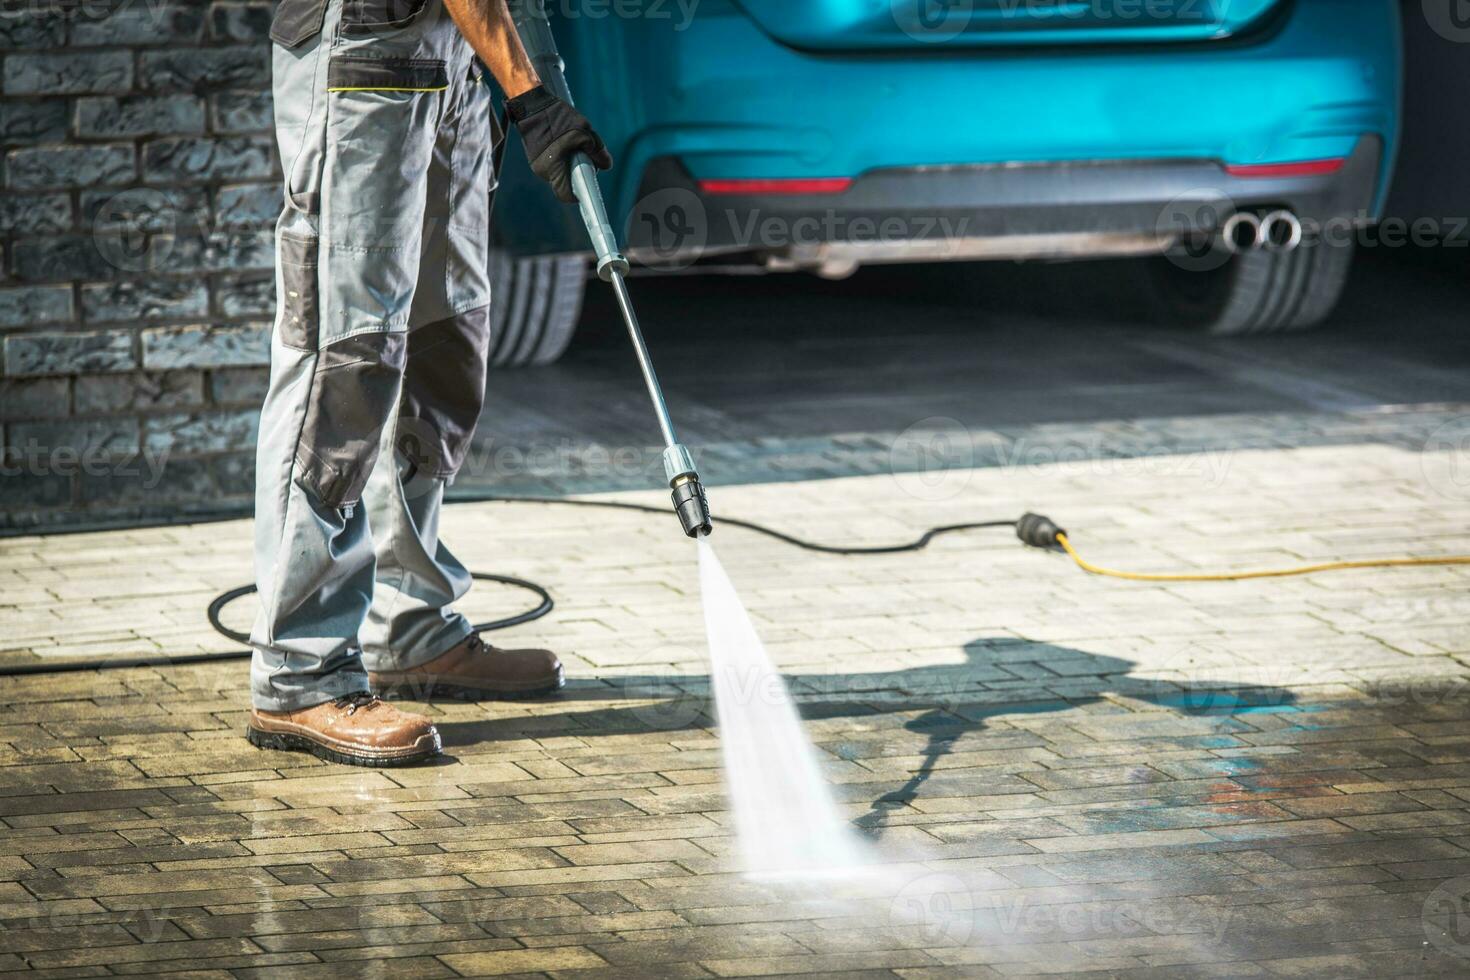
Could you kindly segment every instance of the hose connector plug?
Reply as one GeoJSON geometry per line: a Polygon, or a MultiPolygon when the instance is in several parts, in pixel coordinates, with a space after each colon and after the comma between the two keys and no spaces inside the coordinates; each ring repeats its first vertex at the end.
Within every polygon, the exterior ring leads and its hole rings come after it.
{"type": "Polygon", "coordinates": [[[1028,512],[1017,521],[1016,532],[1019,539],[1028,545],[1039,548],[1052,548],[1059,545],[1058,537],[1067,533],[1048,517],[1028,512]]]}

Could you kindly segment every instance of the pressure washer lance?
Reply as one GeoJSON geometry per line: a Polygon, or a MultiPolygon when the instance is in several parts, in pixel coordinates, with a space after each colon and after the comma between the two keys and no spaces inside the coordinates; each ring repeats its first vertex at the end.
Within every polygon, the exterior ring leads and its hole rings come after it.
{"type": "MultiPolygon", "coordinates": [[[[571,182],[597,261],[597,275],[611,285],[623,318],[665,443],[662,459],[665,475],[671,488],[673,507],[687,536],[708,535],[713,529],[707,499],[689,450],[679,443],[624,280],[630,263],[619,251],[600,191],[595,168],[585,154],[576,153],[572,160],[571,182]]],[[[523,44],[544,86],[569,104],[574,104],[542,0],[510,0],[509,9],[523,44]]]]}

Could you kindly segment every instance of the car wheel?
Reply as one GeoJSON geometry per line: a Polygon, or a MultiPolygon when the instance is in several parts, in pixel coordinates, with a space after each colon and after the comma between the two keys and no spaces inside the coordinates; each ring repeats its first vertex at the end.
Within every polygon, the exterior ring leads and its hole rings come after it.
{"type": "Polygon", "coordinates": [[[586,281],[586,266],[581,258],[574,256],[535,256],[519,257],[493,249],[490,256],[491,303],[491,339],[490,364],[494,367],[538,366],[553,363],[563,354],[573,336],[580,314],[586,281]]]}
{"type": "Polygon", "coordinates": [[[1355,248],[1353,243],[1330,244],[1317,239],[1293,250],[1254,249],[1237,253],[1215,268],[1199,269],[1200,257],[1166,256],[1149,261],[1149,290],[1159,315],[1167,321],[1205,329],[1216,335],[1262,334],[1310,329],[1323,321],[1334,308],[1345,288],[1355,248]]]}

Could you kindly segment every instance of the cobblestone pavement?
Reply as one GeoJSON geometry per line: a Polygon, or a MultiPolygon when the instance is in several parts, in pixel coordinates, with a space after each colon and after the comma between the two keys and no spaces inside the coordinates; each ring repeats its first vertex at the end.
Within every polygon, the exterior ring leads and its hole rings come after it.
{"type": "MultiPolygon", "coordinates": [[[[896,864],[879,883],[809,892],[737,876],[706,677],[693,555],[670,517],[535,504],[469,503],[449,508],[445,533],[470,567],[531,577],[552,589],[558,609],[508,636],[560,649],[572,679],[563,696],[542,702],[432,705],[447,751],[437,766],[361,771],[245,743],[246,664],[235,662],[0,677],[0,975],[405,976],[699,977],[795,974],[916,978],[1046,973],[1119,976],[1378,976],[1470,973],[1470,568],[1425,568],[1234,584],[1146,585],[1085,577],[1062,556],[1024,548],[1005,530],[942,537],[923,553],[859,558],[811,554],[730,527],[717,532],[717,548],[802,705],[826,773],[846,813],[896,864]]],[[[1123,567],[1212,569],[1326,559],[1467,551],[1470,493],[1462,471],[1466,405],[1123,423],[1070,430],[1094,451],[1027,455],[1060,430],[957,434],[942,425],[872,449],[873,475],[752,485],[712,484],[714,513],[751,518],[822,541],[876,544],[908,539],[929,525],[1039,511],[1058,519],[1089,558],[1123,567]],[[965,469],[923,466],[934,436],[950,461],[958,439],[978,454],[965,469]]],[[[202,620],[211,596],[248,578],[247,522],[0,540],[0,599],[5,665],[54,664],[74,657],[175,655],[228,648],[202,620]]],[[[485,618],[520,607],[523,596],[484,589],[466,609],[485,618]]]]}
{"type": "MultiPolygon", "coordinates": [[[[989,466],[1103,455],[1344,444],[1387,438],[1422,446],[1424,436],[1401,413],[1385,421],[1382,408],[1470,400],[1470,335],[1462,326],[1467,281],[1460,249],[1427,250],[1414,258],[1371,248],[1358,255],[1350,291],[1329,325],[1318,331],[1267,338],[1212,337],[1148,326],[1138,304],[1143,267],[1131,261],[1050,265],[999,263],[869,268],[841,283],[807,277],[639,279],[632,286],[680,433],[707,472],[728,485],[889,472],[893,442],[912,427],[969,430],[950,466],[989,466]]],[[[620,320],[604,286],[593,282],[577,341],[562,362],[543,370],[494,374],[480,431],[453,492],[463,499],[499,493],[558,494],[638,489],[657,484],[660,470],[656,432],[620,320]]]]}

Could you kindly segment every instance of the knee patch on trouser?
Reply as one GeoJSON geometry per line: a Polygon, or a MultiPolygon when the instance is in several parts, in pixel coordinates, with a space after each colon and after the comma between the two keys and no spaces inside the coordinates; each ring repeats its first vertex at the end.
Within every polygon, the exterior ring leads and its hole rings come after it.
{"type": "Polygon", "coordinates": [[[319,237],[283,232],[278,237],[281,297],[276,335],[282,345],[315,355],[303,420],[294,455],[295,481],[328,507],[338,508],[358,502],[377,458],[382,432],[397,407],[406,362],[407,334],[401,331],[371,331],[321,343],[319,264],[321,245],[319,237]]]}
{"type": "Polygon", "coordinates": [[[397,403],[405,366],[406,336],[403,332],[362,334],[331,343],[318,352],[309,400],[295,459],[297,481],[327,506],[338,507],[358,502],[375,463],[383,431],[397,403]]]}
{"type": "Polygon", "coordinates": [[[417,328],[409,335],[407,360],[396,447],[422,474],[440,478],[451,478],[463,465],[483,403],[488,359],[488,308],[480,308],[417,328]]]}

